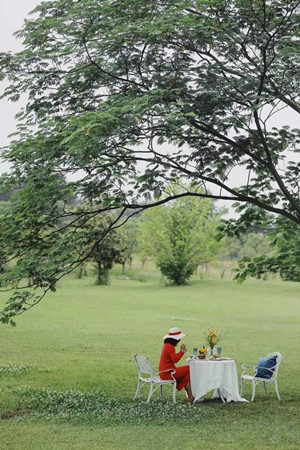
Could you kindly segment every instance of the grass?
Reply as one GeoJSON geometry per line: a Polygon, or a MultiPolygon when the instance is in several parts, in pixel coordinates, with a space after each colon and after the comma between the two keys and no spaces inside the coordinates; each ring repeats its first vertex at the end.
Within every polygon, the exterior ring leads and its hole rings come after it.
{"type": "MultiPolygon", "coordinates": [[[[167,287],[151,272],[148,278],[146,274],[123,277],[117,272],[109,286],[97,287],[89,276],[79,280],[72,276],[63,281],[57,293],[49,295],[44,303],[19,318],[17,328],[1,326],[0,407],[2,421],[0,431],[1,448],[14,449],[157,449],[186,448],[264,449],[268,448],[299,449],[300,361],[297,357],[299,338],[300,284],[276,281],[250,281],[240,286],[231,281],[193,279],[192,285],[181,287],[167,287]],[[171,389],[165,388],[165,402],[155,396],[150,405],[145,404],[147,393],[145,388],[139,401],[132,400],[136,387],[137,375],[133,354],[140,353],[149,356],[154,365],[158,363],[163,337],[171,326],[178,326],[189,335],[185,340],[189,351],[204,344],[204,334],[209,326],[215,326],[225,333],[221,343],[223,354],[232,356],[236,361],[239,374],[242,362],[256,362],[259,356],[271,351],[280,351],[284,357],[280,372],[279,385],[282,401],[278,401],[272,387],[268,396],[258,387],[254,403],[232,403],[224,405],[207,395],[205,402],[195,405],[185,404],[183,391],[177,394],[178,405],[172,405],[171,389]]],[[[250,398],[250,385],[244,395],[250,398]]]]}

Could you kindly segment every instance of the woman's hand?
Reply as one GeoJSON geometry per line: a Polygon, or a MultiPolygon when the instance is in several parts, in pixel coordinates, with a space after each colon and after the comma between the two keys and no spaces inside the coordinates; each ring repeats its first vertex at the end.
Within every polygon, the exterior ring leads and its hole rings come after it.
{"type": "Polygon", "coordinates": [[[187,351],[186,345],[185,344],[181,344],[180,349],[181,352],[186,353],[187,351]]]}

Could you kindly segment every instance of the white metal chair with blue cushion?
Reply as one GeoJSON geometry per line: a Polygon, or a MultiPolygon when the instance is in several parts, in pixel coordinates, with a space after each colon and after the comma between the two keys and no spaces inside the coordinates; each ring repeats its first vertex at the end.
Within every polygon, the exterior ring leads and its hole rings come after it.
{"type": "Polygon", "coordinates": [[[168,371],[154,371],[154,370],[148,358],[138,354],[135,354],[134,357],[137,365],[138,371],[138,384],[136,392],[134,399],[135,399],[139,396],[141,388],[145,384],[150,384],[150,389],[147,401],[148,404],[152,396],[156,389],[160,386],[160,395],[163,399],[163,393],[162,389],[164,385],[173,385],[173,402],[176,403],[176,381],[173,375],[176,371],[169,369],[172,379],[168,380],[162,380],[160,377],[160,373],[168,371]]]}
{"type": "Polygon", "coordinates": [[[252,381],[252,396],[251,401],[253,401],[255,397],[256,385],[258,384],[262,384],[266,394],[267,392],[266,383],[274,383],[275,390],[279,401],[280,397],[277,381],[278,377],[278,372],[282,359],[282,355],[276,351],[272,353],[268,353],[266,357],[260,357],[257,365],[255,367],[251,364],[242,364],[243,371],[241,375],[241,396],[243,396],[244,385],[244,381],[252,381]],[[253,369],[252,374],[248,374],[250,366],[253,369]]]}

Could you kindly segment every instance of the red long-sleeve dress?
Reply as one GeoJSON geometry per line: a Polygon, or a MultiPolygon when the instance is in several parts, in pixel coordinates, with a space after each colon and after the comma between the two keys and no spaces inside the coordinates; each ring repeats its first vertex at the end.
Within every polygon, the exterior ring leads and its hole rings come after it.
{"type": "MultiPolygon", "coordinates": [[[[175,370],[175,374],[173,375],[177,382],[177,388],[179,391],[187,385],[190,380],[189,367],[188,365],[177,367],[174,365],[181,359],[185,352],[180,351],[176,354],[175,347],[169,343],[165,343],[162,348],[161,356],[159,366],[159,371],[163,371],[171,369],[175,370]]],[[[160,378],[165,380],[172,379],[170,371],[166,372],[160,373],[160,378]]]]}

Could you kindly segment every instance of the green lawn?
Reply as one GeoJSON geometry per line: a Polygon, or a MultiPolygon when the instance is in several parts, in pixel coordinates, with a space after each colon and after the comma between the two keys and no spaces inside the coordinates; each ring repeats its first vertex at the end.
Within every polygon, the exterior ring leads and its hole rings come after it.
{"type": "MultiPolygon", "coordinates": [[[[183,287],[165,287],[158,278],[151,276],[144,282],[114,277],[110,286],[96,287],[90,277],[79,280],[71,276],[62,282],[56,294],[49,295],[43,303],[17,320],[17,329],[1,325],[1,356],[0,371],[1,393],[1,421],[0,436],[1,448],[14,449],[171,449],[216,448],[237,449],[241,448],[258,449],[274,448],[291,449],[299,448],[300,390],[298,347],[299,341],[300,284],[276,281],[250,281],[238,286],[234,281],[194,280],[191,285],[183,287]],[[284,357],[279,376],[280,403],[271,387],[268,397],[258,386],[255,403],[223,404],[206,396],[206,401],[195,405],[185,404],[183,391],[177,394],[178,405],[172,405],[171,389],[165,388],[165,401],[161,401],[156,394],[150,405],[143,403],[147,396],[147,387],[138,402],[132,400],[136,388],[137,374],[133,354],[140,353],[149,356],[154,365],[158,363],[163,337],[171,326],[178,326],[189,335],[184,341],[190,351],[204,344],[204,334],[209,326],[214,326],[225,332],[221,344],[224,355],[230,355],[236,360],[239,375],[242,362],[256,362],[259,356],[271,351],[280,351],[284,357]]],[[[250,398],[250,386],[246,388],[245,397],[250,398]]]]}

